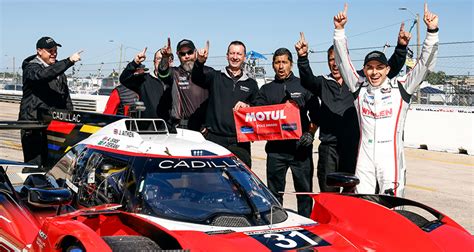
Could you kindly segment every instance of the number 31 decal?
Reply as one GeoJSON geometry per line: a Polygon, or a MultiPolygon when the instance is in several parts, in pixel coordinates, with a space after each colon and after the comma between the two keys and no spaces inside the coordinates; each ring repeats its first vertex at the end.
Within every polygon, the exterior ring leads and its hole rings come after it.
{"type": "Polygon", "coordinates": [[[283,231],[279,230],[280,231],[252,232],[246,233],[266,246],[272,251],[290,249],[296,249],[313,247],[320,246],[326,246],[331,245],[320,237],[312,233],[307,230],[300,228],[295,229],[287,231],[288,230],[283,231]]]}

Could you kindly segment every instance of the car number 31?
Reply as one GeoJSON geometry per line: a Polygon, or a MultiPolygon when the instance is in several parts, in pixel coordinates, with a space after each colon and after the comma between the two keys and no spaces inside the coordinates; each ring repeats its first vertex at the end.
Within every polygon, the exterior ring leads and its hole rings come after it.
{"type": "Polygon", "coordinates": [[[263,244],[271,250],[294,249],[306,248],[313,247],[326,246],[330,245],[327,241],[305,229],[298,229],[300,230],[295,230],[279,232],[264,232],[246,233],[263,244]]]}

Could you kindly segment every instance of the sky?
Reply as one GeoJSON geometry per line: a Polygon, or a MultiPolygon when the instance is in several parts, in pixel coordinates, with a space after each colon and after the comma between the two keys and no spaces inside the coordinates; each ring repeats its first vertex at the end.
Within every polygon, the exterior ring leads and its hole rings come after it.
{"type": "MultiPolygon", "coordinates": [[[[332,42],[333,30],[333,16],[342,9],[345,1],[349,4],[346,32],[355,66],[362,65],[361,61],[368,52],[376,49],[381,50],[386,43],[392,46],[387,49],[387,53],[391,54],[395,45],[400,25],[404,20],[407,30],[413,24],[414,14],[420,13],[420,42],[425,38],[426,27],[422,20],[424,0],[358,0],[348,1],[296,0],[292,1],[276,0],[165,0],[161,1],[139,0],[0,0],[0,72],[11,72],[13,67],[18,71],[24,58],[34,54],[36,41],[43,36],[51,36],[64,47],[58,49],[58,59],[63,59],[80,50],[84,50],[80,63],[75,65],[78,76],[97,74],[102,62],[102,73],[107,74],[125,64],[119,64],[121,51],[123,61],[130,61],[138,51],[148,46],[146,66],[150,66],[154,51],[162,47],[170,36],[174,52],[178,41],[184,38],[193,40],[198,48],[203,47],[206,40],[210,41],[208,65],[220,69],[226,65],[225,54],[229,41],[242,40],[248,49],[267,55],[268,60],[259,60],[259,64],[267,68],[267,75],[272,76],[271,55],[277,48],[285,47],[294,52],[294,45],[299,38],[299,32],[303,31],[313,53],[309,55],[314,73],[323,74],[328,72],[325,52],[332,42]],[[409,11],[398,10],[405,6],[409,11]]],[[[437,69],[453,74],[474,74],[473,0],[435,0],[428,2],[430,10],[440,16],[440,40],[441,44],[437,69]]],[[[414,26],[411,44],[416,44],[416,30],[414,26]]]]}

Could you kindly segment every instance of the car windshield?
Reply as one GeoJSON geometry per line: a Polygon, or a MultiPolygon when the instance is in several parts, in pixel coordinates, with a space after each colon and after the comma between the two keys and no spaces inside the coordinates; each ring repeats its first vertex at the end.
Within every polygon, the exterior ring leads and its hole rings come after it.
{"type": "Polygon", "coordinates": [[[282,211],[280,205],[270,192],[256,176],[244,167],[242,163],[234,157],[212,158],[184,158],[180,159],[152,158],[141,157],[136,159],[133,166],[140,165],[143,169],[139,177],[138,198],[142,198],[142,213],[172,219],[205,224],[213,224],[218,216],[239,217],[246,219],[264,219],[276,207],[282,211]]]}

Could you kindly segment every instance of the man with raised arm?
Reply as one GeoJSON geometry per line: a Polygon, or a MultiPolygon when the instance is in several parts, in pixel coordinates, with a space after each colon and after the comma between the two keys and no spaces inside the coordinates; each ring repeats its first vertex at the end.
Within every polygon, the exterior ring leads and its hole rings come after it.
{"type": "Polygon", "coordinates": [[[122,97],[128,97],[128,103],[133,103],[133,99],[137,99],[134,93],[138,94],[139,100],[143,102],[146,110],[141,113],[141,117],[146,118],[161,118],[168,121],[171,102],[165,99],[162,99],[167,88],[163,82],[158,77],[158,69],[161,59],[160,49],[154,53],[153,68],[150,72],[146,72],[146,67],[142,64],[145,60],[147,47],[145,47],[143,51],[137,53],[133,60],[129,63],[127,65],[120,75],[120,83],[127,88],[122,88],[122,97]]]}
{"type": "Polygon", "coordinates": [[[200,131],[204,123],[208,97],[208,90],[201,87],[192,82],[191,77],[191,73],[195,62],[197,58],[197,54],[195,46],[191,40],[185,39],[178,42],[176,51],[180,64],[178,67],[171,67],[169,58],[173,56],[171,48],[171,42],[169,37],[167,45],[160,50],[163,54],[163,58],[160,63],[159,70],[159,77],[166,85],[170,87],[169,97],[172,103],[170,115],[170,123],[174,126],[193,130],[200,131]]]}
{"type": "MultiPolygon", "coordinates": [[[[354,106],[354,97],[352,93],[344,82],[335,61],[334,52],[334,45],[327,50],[328,64],[330,71],[329,75],[314,76],[308,58],[308,44],[301,31],[300,40],[294,45],[298,55],[298,66],[302,85],[320,98],[321,102],[320,118],[319,123],[320,129],[319,138],[321,142],[318,148],[318,161],[317,174],[319,186],[321,192],[336,192],[340,189],[336,187],[330,187],[326,185],[326,175],[332,172],[345,172],[354,174],[356,166],[359,141],[359,128],[356,110],[354,106]]],[[[397,76],[405,63],[408,43],[411,37],[411,33],[404,31],[404,23],[402,23],[399,32],[397,44],[393,54],[388,62],[390,67],[389,78],[397,76]]]]}
{"type": "MultiPolygon", "coordinates": [[[[23,90],[18,120],[34,121],[40,119],[39,110],[60,109],[69,110],[73,110],[73,106],[68,87],[65,71],[71,67],[80,60],[82,51],[77,52],[65,59],[57,61],[58,47],[62,46],[50,37],[41,37],[36,44],[36,54],[28,57],[22,62],[23,76],[23,90]]],[[[21,132],[21,138],[24,160],[24,162],[40,165],[46,164],[47,153],[47,149],[42,147],[46,142],[46,134],[42,130],[34,129],[23,129],[21,132]]]]}
{"type": "Polygon", "coordinates": [[[334,16],[334,23],[335,27],[334,42],[336,63],[345,82],[356,97],[355,106],[357,110],[361,132],[361,138],[357,162],[356,175],[360,180],[360,184],[356,188],[356,193],[376,193],[387,194],[403,197],[406,179],[405,175],[406,171],[403,148],[403,129],[406,116],[412,95],[426,76],[434,67],[436,60],[438,48],[438,16],[430,12],[425,3],[424,21],[427,26],[427,34],[423,46],[421,55],[412,71],[405,76],[392,79],[388,78],[390,67],[384,54],[379,51],[372,51],[365,57],[363,70],[366,77],[359,77],[349,57],[344,27],[347,22],[347,3],[343,11],[334,16]]]}
{"type": "Polygon", "coordinates": [[[209,90],[209,101],[207,109],[205,123],[207,132],[203,132],[207,139],[225,147],[229,149],[246,163],[250,168],[251,164],[251,155],[250,142],[245,142],[241,143],[237,142],[235,123],[232,115],[233,110],[237,110],[243,107],[247,107],[252,103],[256,96],[258,91],[258,86],[256,81],[248,76],[243,70],[242,66],[245,61],[246,49],[245,45],[240,41],[233,41],[229,44],[226,56],[229,65],[220,71],[218,71],[204,65],[208,57],[209,47],[209,41],[207,40],[205,48],[199,50],[192,71],[192,81],[196,84],[209,90]]]}

